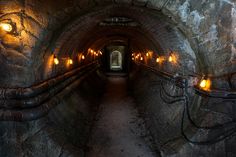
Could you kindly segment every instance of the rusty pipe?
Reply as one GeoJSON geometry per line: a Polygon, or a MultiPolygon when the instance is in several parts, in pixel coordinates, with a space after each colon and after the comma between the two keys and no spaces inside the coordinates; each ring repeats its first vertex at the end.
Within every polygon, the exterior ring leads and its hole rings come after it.
{"type": "Polygon", "coordinates": [[[98,64],[96,60],[95,62],[90,63],[85,65],[81,67],[79,67],[62,75],[56,77],[45,81],[41,83],[34,85],[30,87],[22,88],[0,88],[0,99],[18,99],[34,97],[35,96],[58,84],[58,83],[62,82],[66,79],[70,77],[81,70],[82,69],[83,69],[94,64],[98,64]]]}
{"type": "Polygon", "coordinates": [[[71,77],[67,79],[63,82],[53,87],[52,87],[48,90],[32,98],[28,98],[21,100],[14,99],[4,100],[0,100],[0,108],[9,109],[17,108],[20,109],[25,108],[29,108],[34,107],[39,105],[43,102],[49,98],[53,96],[59,92],[69,84],[77,79],[82,75],[88,70],[91,70],[92,68],[96,68],[99,66],[94,66],[96,67],[88,67],[88,69],[83,69],[79,74],[75,74],[75,76],[71,76],[71,77]]]}
{"type": "Polygon", "coordinates": [[[49,100],[46,102],[36,107],[27,109],[19,110],[6,110],[1,109],[0,112],[0,120],[3,121],[30,121],[38,119],[48,114],[50,110],[56,106],[58,104],[74,89],[87,77],[96,70],[97,70],[98,67],[93,69],[84,75],[80,78],[76,80],[70,84],[65,88],[49,100]]]}

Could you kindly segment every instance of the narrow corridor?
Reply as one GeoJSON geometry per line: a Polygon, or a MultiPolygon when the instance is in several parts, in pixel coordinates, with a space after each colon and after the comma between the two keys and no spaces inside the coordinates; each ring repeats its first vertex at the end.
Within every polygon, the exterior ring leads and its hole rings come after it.
{"type": "Polygon", "coordinates": [[[139,125],[143,120],[138,116],[138,112],[135,106],[133,98],[128,95],[127,91],[127,87],[126,78],[122,77],[109,77],[109,82],[106,88],[105,94],[102,100],[97,118],[88,145],[90,149],[87,153],[86,157],[152,157],[156,156],[151,150],[147,144],[145,139],[143,138],[146,133],[145,126],[139,125]]]}

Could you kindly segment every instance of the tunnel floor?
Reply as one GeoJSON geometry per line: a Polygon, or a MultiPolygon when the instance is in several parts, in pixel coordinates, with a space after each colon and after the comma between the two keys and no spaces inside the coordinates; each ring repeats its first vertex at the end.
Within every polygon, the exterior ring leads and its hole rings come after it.
{"type": "Polygon", "coordinates": [[[101,102],[95,124],[94,125],[90,139],[88,143],[89,150],[86,154],[86,157],[152,157],[157,156],[151,149],[146,139],[151,137],[147,137],[147,130],[145,129],[144,122],[138,114],[137,108],[135,106],[134,99],[128,94],[127,89],[127,81],[125,77],[112,76],[108,78],[108,82],[104,96],[101,102]]]}

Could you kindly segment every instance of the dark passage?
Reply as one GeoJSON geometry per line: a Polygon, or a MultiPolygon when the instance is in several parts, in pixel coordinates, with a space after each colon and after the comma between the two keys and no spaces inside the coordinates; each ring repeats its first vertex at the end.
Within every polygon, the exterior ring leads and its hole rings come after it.
{"type": "Polygon", "coordinates": [[[122,77],[114,76],[109,78],[105,93],[100,106],[98,115],[88,145],[90,149],[86,156],[89,157],[152,157],[156,156],[151,150],[146,142],[148,141],[144,139],[147,139],[145,127],[143,124],[143,120],[138,116],[138,112],[135,106],[133,98],[129,95],[127,91],[127,87],[126,78],[122,77]]]}
{"type": "Polygon", "coordinates": [[[236,0],[85,0],[0,0],[0,149],[0,157],[155,157],[236,157],[236,0]]]}

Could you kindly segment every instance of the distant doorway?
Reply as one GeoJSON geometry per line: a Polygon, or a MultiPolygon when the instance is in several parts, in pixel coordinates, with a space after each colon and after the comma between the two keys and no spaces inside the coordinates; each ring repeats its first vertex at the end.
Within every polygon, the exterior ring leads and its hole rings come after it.
{"type": "Polygon", "coordinates": [[[122,70],[122,53],[116,50],[116,51],[111,52],[110,55],[110,70],[118,71],[122,70]]]}

